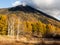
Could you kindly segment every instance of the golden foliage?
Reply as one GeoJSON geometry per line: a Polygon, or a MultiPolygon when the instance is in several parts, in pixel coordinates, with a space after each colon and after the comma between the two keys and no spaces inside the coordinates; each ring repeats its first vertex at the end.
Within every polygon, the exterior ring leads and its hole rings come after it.
{"type": "MultiPolygon", "coordinates": [[[[21,21],[17,22],[19,21],[17,20],[21,18],[17,18],[19,17],[14,14],[12,14],[10,18],[11,18],[15,19],[14,26],[15,31],[17,28],[17,24],[21,25],[20,28],[20,30],[24,30],[22,31],[29,33],[33,34],[31,33],[39,35],[42,34],[44,36],[49,33],[50,34],[56,34],[54,33],[59,34],[60,34],[60,28],[57,27],[51,24],[45,24],[40,21],[37,22],[33,21],[21,21]]],[[[3,34],[1,35],[6,34],[7,34],[7,29],[8,31],[7,27],[8,29],[7,18],[8,20],[7,15],[1,15],[0,13],[0,34],[3,34]]]]}
{"type": "Polygon", "coordinates": [[[0,34],[3,34],[1,35],[6,34],[7,34],[7,16],[5,15],[0,15],[0,34]]]}

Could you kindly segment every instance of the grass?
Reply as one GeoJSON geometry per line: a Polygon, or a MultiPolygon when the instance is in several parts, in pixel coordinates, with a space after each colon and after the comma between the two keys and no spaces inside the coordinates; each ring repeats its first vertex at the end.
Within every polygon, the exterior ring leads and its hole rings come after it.
{"type": "Polygon", "coordinates": [[[36,39],[33,38],[29,40],[27,38],[22,36],[23,37],[19,37],[19,40],[16,39],[16,35],[15,37],[11,36],[7,36],[3,35],[2,37],[0,34],[0,45],[60,45],[60,41],[56,40],[58,41],[52,40],[47,40],[49,39],[45,40],[47,39],[42,40],[38,40],[41,42],[36,42],[38,41],[36,37],[36,39]]]}

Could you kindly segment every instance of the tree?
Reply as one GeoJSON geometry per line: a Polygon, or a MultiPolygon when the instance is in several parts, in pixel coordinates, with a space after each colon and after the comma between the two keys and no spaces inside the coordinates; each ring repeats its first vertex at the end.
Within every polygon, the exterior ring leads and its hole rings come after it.
{"type": "Polygon", "coordinates": [[[7,25],[8,27],[7,22],[7,15],[0,15],[0,34],[5,35],[7,34],[7,25]]]}

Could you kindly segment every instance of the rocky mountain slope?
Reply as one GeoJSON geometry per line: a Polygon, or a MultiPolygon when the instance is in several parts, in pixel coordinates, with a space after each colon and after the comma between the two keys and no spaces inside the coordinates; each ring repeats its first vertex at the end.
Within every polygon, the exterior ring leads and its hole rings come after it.
{"type": "MultiPolygon", "coordinates": [[[[18,24],[17,21],[19,19],[20,21],[19,22],[21,22],[22,24],[20,27],[22,28],[20,30],[22,30],[25,31],[25,32],[30,34],[39,37],[40,35],[43,35],[42,37],[46,36],[48,34],[51,35],[52,34],[52,35],[60,35],[60,21],[53,17],[48,15],[48,14],[46,14],[44,12],[41,11],[39,11],[27,5],[26,6],[22,6],[22,5],[16,6],[17,7],[5,8],[5,9],[0,9],[0,17],[1,19],[0,19],[0,23],[1,23],[0,25],[1,25],[0,28],[2,27],[3,24],[4,26],[6,26],[6,28],[3,27],[2,30],[4,29],[4,30],[7,30],[8,24],[5,25],[1,22],[2,19],[4,21],[4,23],[9,23],[5,21],[7,20],[11,22],[11,19],[13,21],[12,23],[14,22],[14,25],[15,27],[14,28],[15,28],[14,30],[18,28],[16,28],[17,27],[17,24],[18,24]],[[14,21],[14,19],[16,20],[14,21]],[[4,17],[6,17],[4,18],[4,17]],[[32,33],[34,33],[32,34],[32,33]],[[1,25],[2,24],[2,25],[1,25]],[[37,36],[38,35],[38,36],[37,36]]],[[[7,34],[6,32],[8,31],[5,31],[5,33],[7,34]]],[[[1,33],[1,34],[4,34],[4,33],[1,33]]],[[[19,24],[20,25],[20,24],[19,24]]]]}

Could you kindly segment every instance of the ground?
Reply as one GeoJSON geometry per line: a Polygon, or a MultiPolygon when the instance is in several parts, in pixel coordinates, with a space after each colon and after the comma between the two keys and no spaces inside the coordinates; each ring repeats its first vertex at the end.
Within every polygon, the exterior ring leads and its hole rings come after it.
{"type": "Polygon", "coordinates": [[[0,45],[60,45],[60,41],[51,39],[45,39],[39,38],[41,39],[35,38],[31,38],[30,36],[30,38],[22,36],[20,36],[17,40],[17,37],[15,36],[0,36],[0,45]]]}

